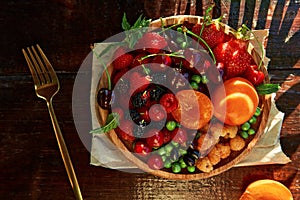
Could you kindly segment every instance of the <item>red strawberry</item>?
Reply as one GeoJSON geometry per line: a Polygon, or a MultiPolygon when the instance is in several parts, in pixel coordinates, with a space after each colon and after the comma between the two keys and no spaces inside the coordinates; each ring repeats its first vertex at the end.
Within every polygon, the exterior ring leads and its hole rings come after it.
{"type": "MultiPolygon", "coordinates": [[[[225,37],[225,33],[222,30],[218,29],[216,25],[215,24],[211,24],[209,25],[204,27],[203,32],[202,30],[201,38],[205,40],[205,42],[210,46],[208,47],[213,48],[215,47],[219,44],[224,42],[225,37]]],[[[192,29],[192,32],[198,35],[199,35],[201,30],[202,26],[201,24],[195,24],[192,29]]],[[[200,44],[206,49],[207,49],[206,45],[204,45],[201,41],[200,44]]],[[[194,39],[198,40],[197,38],[194,39]]]]}
{"type": "Polygon", "coordinates": [[[154,54],[158,53],[164,48],[168,45],[168,44],[164,37],[160,36],[158,33],[154,32],[147,32],[139,39],[135,46],[135,49],[144,49],[148,52],[152,54],[154,54]]]}
{"type": "Polygon", "coordinates": [[[248,66],[250,66],[252,62],[253,61],[251,56],[247,51],[247,42],[243,40],[235,39],[229,41],[228,42],[222,43],[215,47],[213,51],[217,62],[221,62],[224,63],[224,74],[227,79],[238,76],[242,76],[243,72],[244,73],[248,66]]]}
{"type": "Polygon", "coordinates": [[[256,86],[262,83],[265,77],[264,73],[261,71],[256,70],[259,68],[256,65],[252,65],[248,67],[245,72],[243,77],[250,81],[254,86],[256,86]]]}
{"type": "Polygon", "coordinates": [[[136,139],[135,138],[133,135],[133,123],[131,121],[127,120],[122,120],[119,125],[116,129],[117,132],[119,136],[120,137],[124,140],[131,142],[132,142],[136,139]]]}
{"type": "Polygon", "coordinates": [[[130,76],[130,94],[131,94],[137,90],[142,91],[147,90],[145,89],[149,86],[151,79],[152,78],[148,75],[143,75],[137,72],[133,72],[130,76]]]}
{"type": "Polygon", "coordinates": [[[133,56],[131,54],[127,53],[126,52],[122,47],[119,47],[115,52],[113,57],[114,59],[112,63],[113,67],[118,70],[126,68],[130,65],[133,60],[133,56]]]}

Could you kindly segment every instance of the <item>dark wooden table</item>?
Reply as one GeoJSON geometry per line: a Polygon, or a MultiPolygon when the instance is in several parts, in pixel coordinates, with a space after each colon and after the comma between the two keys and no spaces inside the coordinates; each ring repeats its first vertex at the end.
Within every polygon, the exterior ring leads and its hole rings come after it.
{"type": "MultiPolygon", "coordinates": [[[[1,32],[0,43],[0,185],[0,199],[6,200],[11,199],[75,199],[73,195],[56,142],[45,102],[37,98],[34,92],[32,79],[21,51],[24,47],[37,43],[41,45],[57,72],[61,83],[61,90],[54,99],[54,107],[77,173],[82,192],[85,199],[228,199],[238,199],[247,185],[252,181],[257,179],[266,178],[277,180],[289,187],[295,199],[300,199],[300,108],[299,104],[300,84],[300,28],[299,1],[290,1],[289,5],[282,1],[278,1],[275,8],[273,18],[269,23],[270,35],[267,48],[267,56],[272,59],[269,68],[271,82],[280,84],[282,88],[276,95],[276,103],[278,107],[285,115],[280,138],[283,151],[291,158],[292,162],[285,165],[274,165],[234,168],[217,176],[203,180],[191,181],[179,181],[167,180],[147,174],[133,174],[89,165],[90,157],[89,152],[84,146],[77,133],[72,114],[72,91],[77,72],[81,64],[89,53],[91,43],[102,41],[110,36],[122,31],[120,24],[123,13],[127,13],[129,21],[133,22],[140,14],[145,12],[143,2],[138,0],[101,0],[94,1],[72,0],[42,0],[38,1],[28,0],[19,1],[3,0],[0,4],[0,28],[1,32]]],[[[256,28],[267,26],[267,11],[263,10],[256,28]]],[[[89,115],[82,121],[87,127],[91,127],[89,115]]],[[[89,108],[89,102],[82,102],[82,109],[89,108]]],[[[229,22],[234,27],[235,22],[232,16],[229,22]]],[[[263,0],[264,5],[272,2],[263,0]]]]}

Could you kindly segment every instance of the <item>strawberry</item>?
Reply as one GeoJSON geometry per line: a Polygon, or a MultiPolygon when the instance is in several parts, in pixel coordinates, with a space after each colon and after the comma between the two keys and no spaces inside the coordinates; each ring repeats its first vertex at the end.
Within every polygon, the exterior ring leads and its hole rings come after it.
{"type": "Polygon", "coordinates": [[[242,76],[246,69],[250,66],[253,61],[251,56],[247,51],[247,42],[243,40],[237,39],[233,39],[229,41],[218,45],[214,48],[213,52],[217,61],[218,62],[222,62],[224,65],[224,75],[227,79],[238,76],[242,76]]]}
{"type": "Polygon", "coordinates": [[[135,46],[135,49],[143,49],[152,54],[154,54],[158,53],[164,48],[168,45],[168,44],[164,37],[160,36],[158,33],[154,32],[147,32],[138,40],[135,46]]]}
{"type": "MultiPolygon", "coordinates": [[[[208,44],[210,48],[214,48],[215,47],[219,44],[224,42],[225,37],[225,33],[217,28],[216,24],[211,24],[206,26],[205,26],[200,37],[208,44]]],[[[201,24],[195,24],[192,29],[192,32],[198,35],[199,35],[201,30],[202,26],[201,24]]],[[[206,49],[207,49],[206,45],[204,45],[201,41],[200,44],[206,49]]],[[[196,40],[198,39],[196,38],[195,38],[196,40]]]]}
{"type": "Polygon", "coordinates": [[[148,75],[143,75],[138,72],[133,72],[130,76],[130,94],[131,94],[137,90],[140,91],[144,91],[149,86],[151,79],[152,78],[148,75]]]}
{"type": "Polygon", "coordinates": [[[124,48],[120,47],[115,51],[113,58],[114,58],[114,59],[112,63],[113,67],[118,70],[126,68],[130,65],[133,60],[133,56],[131,54],[127,53],[126,52],[124,48]]]}
{"type": "Polygon", "coordinates": [[[136,139],[135,138],[133,134],[133,125],[135,125],[131,122],[133,121],[126,120],[122,120],[119,125],[116,129],[117,132],[119,136],[120,137],[125,140],[131,142],[132,142],[136,139]]]}
{"type": "Polygon", "coordinates": [[[259,68],[255,65],[252,65],[248,67],[245,72],[243,77],[250,81],[254,86],[256,86],[262,83],[265,77],[264,73],[262,71],[256,70],[259,68]]]}

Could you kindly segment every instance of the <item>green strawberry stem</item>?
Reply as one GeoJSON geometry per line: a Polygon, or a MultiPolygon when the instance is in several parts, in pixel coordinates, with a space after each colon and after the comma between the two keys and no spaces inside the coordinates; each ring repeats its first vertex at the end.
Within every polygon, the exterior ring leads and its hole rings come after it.
{"type": "Polygon", "coordinates": [[[119,124],[119,117],[118,113],[110,113],[108,116],[106,121],[106,125],[92,130],[89,132],[92,134],[101,134],[109,132],[111,130],[116,129],[119,124]]]}
{"type": "Polygon", "coordinates": [[[208,50],[210,53],[212,57],[214,64],[216,64],[216,59],[212,50],[208,44],[207,44],[205,40],[204,40],[199,36],[191,31],[185,28],[186,29],[185,31],[189,34],[195,37],[203,43],[208,49],[208,50]]]}
{"type": "Polygon", "coordinates": [[[112,89],[111,78],[106,65],[98,54],[95,52],[94,47],[92,47],[92,50],[94,54],[99,61],[105,68],[105,72],[107,76],[108,84],[108,89],[110,90],[112,89]]]}

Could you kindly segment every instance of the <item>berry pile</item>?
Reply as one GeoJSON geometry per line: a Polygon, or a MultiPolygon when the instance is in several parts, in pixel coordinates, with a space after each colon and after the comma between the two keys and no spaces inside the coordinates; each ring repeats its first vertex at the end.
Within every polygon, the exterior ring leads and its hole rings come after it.
{"type": "Polygon", "coordinates": [[[227,158],[231,151],[241,151],[245,146],[245,140],[251,140],[251,136],[256,133],[257,118],[260,114],[259,108],[254,116],[242,125],[225,125],[213,116],[213,106],[210,100],[212,91],[217,87],[222,85],[224,81],[237,77],[245,78],[255,86],[261,85],[265,77],[247,50],[248,40],[236,36],[234,32],[226,34],[220,26],[217,21],[205,21],[201,24],[191,24],[185,23],[170,27],[166,27],[162,30],[156,30],[137,35],[136,41],[132,41],[132,36],[127,46],[123,44],[115,50],[111,64],[113,71],[110,78],[111,89],[101,88],[98,93],[97,100],[100,107],[112,113],[117,113],[119,117],[119,122],[115,131],[119,137],[136,156],[145,161],[151,169],[157,170],[162,169],[169,170],[175,173],[181,173],[208,172],[223,159],[227,158]],[[197,112],[199,108],[203,109],[199,120],[197,112]],[[189,91],[193,91],[197,95],[191,96],[189,91]],[[190,41],[186,35],[191,35],[190,41]]]}

